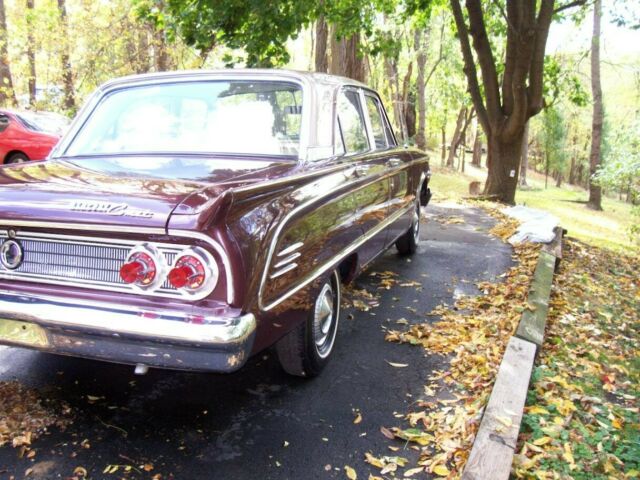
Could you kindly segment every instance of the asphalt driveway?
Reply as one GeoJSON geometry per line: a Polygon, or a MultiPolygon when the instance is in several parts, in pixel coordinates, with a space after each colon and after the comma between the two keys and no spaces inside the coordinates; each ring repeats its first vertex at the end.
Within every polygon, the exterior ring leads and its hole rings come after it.
{"type": "MultiPolygon", "coordinates": [[[[434,369],[446,368],[446,358],[427,355],[419,348],[384,341],[384,328],[397,328],[396,320],[404,318],[409,322],[425,322],[425,314],[443,302],[451,304],[456,295],[477,293],[473,283],[501,275],[511,264],[511,248],[486,233],[495,222],[479,210],[428,206],[418,254],[408,260],[390,250],[356,281],[355,288],[377,293],[379,306],[368,311],[352,308],[343,312],[334,357],[320,378],[309,381],[288,377],[281,371],[271,351],[252,359],[244,369],[233,375],[192,374],[152,370],[145,376],[135,376],[131,367],[55,356],[0,346],[0,380],[17,380],[56,402],[63,401],[71,406],[71,423],[64,432],[54,429],[33,442],[34,458],[20,458],[11,446],[0,447],[0,478],[23,478],[27,469],[32,468],[29,478],[69,478],[78,465],[87,470],[89,478],[224,479],[307,479],[346,478],[343,468],[346,464],[356,469],[360,479],[378,471],[364,462],[364,453],[387,454],[390,441],[380,433],[380,427],[400,425],[402,416],[423,393],[423,386],[434,369]],[[397,281],[388,289],[380,289],[380,276],[371,273],[395,271],[397,281]],[[387,362],[410,364],[405,368],[395,368],[387,362]],[[354,423],[359,412],[362,421],[354,423]]],[[[415,459],[414,451],[402,452],[403,456],[415,459]]]]}

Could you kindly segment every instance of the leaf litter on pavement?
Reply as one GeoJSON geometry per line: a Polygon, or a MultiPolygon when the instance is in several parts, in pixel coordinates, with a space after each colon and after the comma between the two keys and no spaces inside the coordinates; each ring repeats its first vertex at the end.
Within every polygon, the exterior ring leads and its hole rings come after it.
{"type": "MultiPolygon", "coordinates": [[[[515,329],[521,314],[527,307],[527,293],[538,256],[539,246],[527,244],[514,247],[515,265],[493,282],[485,281],[477,284],[481,294],[476,296],[460,296],[452,306],[440,305],[428,314],[427,318],[438,317],[437,321],[426,321],[401,329],[388,331],[386,337],[389,342],[406,343],[424,348],[430,353],[444,356],[449,362],[445,369],[433,372],[424,388],[424,397],[415,403],[405,417],[406,425],[384,428],[409,448],[419,451],[418,465],[407,465],[407,470],[396,475],[410,477],[425,473],[444,478],[458,478],[466,462],[479,425],[480,418],[490,392],[507,343],[515,329]],[[435,398],[442,389],[446,398],[435,398]]],[[[495,209],[490,209],[490,213],[500,221],[490,232],[506,241],[515,231],[517,223],[501,214],[495,209]]],[[[367,462],[372,463],[368,456],[367,462]]]]}

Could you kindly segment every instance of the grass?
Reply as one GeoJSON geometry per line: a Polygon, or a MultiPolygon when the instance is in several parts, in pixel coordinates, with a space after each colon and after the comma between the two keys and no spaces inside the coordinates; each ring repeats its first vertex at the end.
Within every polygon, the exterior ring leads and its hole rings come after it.
{"type": "MultiPolygon", "coordinates": [[[[632,224],[631,205],[608,197],[603,198],[603,212],[597,212],[586,208],[585,202],[588,198],[588,192],[579,187],[568,185],[557,188],[553,179],[549,180],[549,186],[545,188],[544,176],[533,172],[528,172],[528,188],[517,191],[515,203],[547,211],[557,216],[564,228],[568,230],[568,234],[593,245],[628,254],[638,248],[638,244],[633,242],[629,234],[629,229],[632,224]]],[[[464,174],[436,166],[432,167],[433,175],[430,185],[434,195],[434,201],[457,200],[469,195],[468,188],[471,181],[484,181],[486,177],[486,170],[468,166],[464,174]]]]}

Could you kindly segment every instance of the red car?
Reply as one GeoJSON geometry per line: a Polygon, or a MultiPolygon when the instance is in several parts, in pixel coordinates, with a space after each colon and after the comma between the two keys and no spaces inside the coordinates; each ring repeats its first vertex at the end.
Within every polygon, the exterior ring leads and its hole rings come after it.
{"type": "Polygon", "coordinates": [[[60,138],[60,133],[55,131],[45,117],[33,112],[17,112],[5,110],[0,110],[0,164],[21,163],[30,160],[44,160],[60,138]]]}

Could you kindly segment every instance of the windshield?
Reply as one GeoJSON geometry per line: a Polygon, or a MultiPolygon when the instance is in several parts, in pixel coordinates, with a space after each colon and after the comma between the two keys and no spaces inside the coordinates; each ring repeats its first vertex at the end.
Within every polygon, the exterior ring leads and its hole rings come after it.
{"type": "Polygon", "coordinates": [[[134,87],[115,91],[101,100],[66,150],[65,156],[84,156],[118,154],[164,153],[218,153],[298,156],[302,107],[302,92],[298,85],[282,81],[233,81],[204,81],[134,87]]]}

